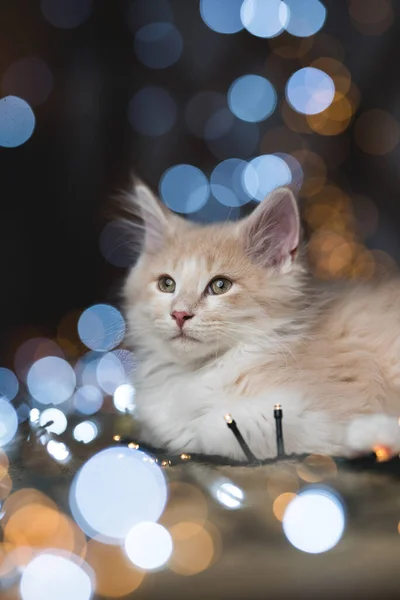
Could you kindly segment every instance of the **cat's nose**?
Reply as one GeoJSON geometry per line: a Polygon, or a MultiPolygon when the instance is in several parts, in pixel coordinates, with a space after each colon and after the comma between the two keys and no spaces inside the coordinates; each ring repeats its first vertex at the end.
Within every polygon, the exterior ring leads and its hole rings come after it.
{"type": "Polygon", "coordinates": [[[184,311],[172,311],[171,316],[176,322],[178,326],[182,329],[186,321],[191,319],[195,315],[184,311]]]}

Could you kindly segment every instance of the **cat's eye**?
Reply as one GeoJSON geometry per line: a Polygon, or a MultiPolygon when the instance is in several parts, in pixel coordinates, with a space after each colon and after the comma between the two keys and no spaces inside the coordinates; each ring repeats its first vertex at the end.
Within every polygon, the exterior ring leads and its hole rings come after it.
{"type": "Polygon", "coordinates": [[[220,295],[225,293],[232,287],[232,283],[229,279],[222,277],[217,277],[210,282],[207,289],[208,293],[215,295],[220,295]]]}
{"type": "Polygon", "coordinates": [[[159,290],[165,293],[173,293],[175,290],[176,286],[175,282],[171,277],[167,276],[161,276],[158,281],[158,286],[159,290]]]}

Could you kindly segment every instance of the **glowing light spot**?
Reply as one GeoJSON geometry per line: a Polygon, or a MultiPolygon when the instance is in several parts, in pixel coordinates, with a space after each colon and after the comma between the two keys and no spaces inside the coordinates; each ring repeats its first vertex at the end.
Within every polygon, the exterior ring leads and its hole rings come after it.
{"type": "Polygon", "coordinates": [[[76,383],[76,379],[75,374],[72,368],[65,360],[58,357],[50,356],[37,360],[31,367],[28,373],[27,380],[27,384],[29,391],[34,398],[42,404],[59,404],[65,401],[72,396],[76,383]]]}
{"type": "Polygon", "coordinates": [[[106,224],[102,231],[99,240],[99,245],[102,256],[111,264],[117,267],[128,267],[133,264],[135,257],[135,253],[132,247],[132,235],[126,225],[123,221],[116,220],[106,224]]]}
{"type": "Polygon", "coordinates": [[[11,95],[0,99],[0,146],[11,148],[19,146],[25,143],[32,136],[35,126],[35,116],[29,104],[24,99],[11,95]]]}
{"type": "Polygon", "coordinates": [[[77,411],[83,414],[87,415],[91,415],[97,412],[102,407],[103,401],[103,396],[100,390],[96,387],[92,385],[84,385],[76,390],[74,397],[74,406],[77,411]]]}
{"type": "Polygon", "coordinates": [[[43,411],[40,416],[39,422],[41,426],[43,426],[50,421],[54,422],[50,425],[45,428],[50,433],[61,434],[66,430],[67,424],[67,419],[65,415],[61,410],[54,408],[50,408],[43,411]]]}
{"type": "Polygon", "coordinates": [[[90,16],[92,9],[92,0],[41,0],[41,8],[44,18],[52,25],[59,28],[70,29],[78,26],[85,22],[90,16]]]}
{"type": "Polygon", "coordinates": [[[289,17],[285,27],[288,32],[293,36],[304,37],[312,36],[322,28],[326,18],[326,10],[323,4],[318,0],[285,0],[285,3],[289,9],[289,17]]]}
{"type": "Polygon", "coordinates": [[[134,45],[136,54],[139,60],[145,65],[150,68],[157,69],[161,69],[169,67],[178,61],[181,55],[183,44],[181,36],[179,32],[173,24],[165,22],[154,22],[143,27],[136,33],[134,45]]]}
{"type": "Polygon", "coordinates": [[[122,547],[101,543],[95,540],[90,540],[87,546],[86,560],[96,573],[96,593],[102,597],[113,598],[125,597],[130,598],[133,591],[139,587],[145,576],[145,572],[134,567],[124,551],[122,547]]]}
{"type": "Polygon", "coordinates": [[[122,540],[133,526],[142,521],[157,521],[164,509],[167,497],[167,488],[163,472],[160,467],[143,452],[121,447],[105,449],[88,460],[75,477],[70,493],[70,506],[76,522],[90,537],[99,534],[101,539],[111,543],[117,543],[122,540]]]}
{"type": "Polygon", "coordinates": [[[56,460],[60,462],[66,461],[70,457],[70,453],[67,447],[64,443],[53,440],[49,440],[46,447],[49,454],[56,460]]]}
{"type": "Polygon", "coordinates": [[[89,443],[95,439],[98,434],[97,426],[93,422],[89,421],[85,421],[80,423],[75,427],[73,431],[73,435],[76,440],[85,444],[89,443]]]}
{"type": "Polygon", "coordinates": [[[129,384],[122,384],[117,387],[114,392],[113,398],[114,406],[121,412],[133,412],[135,408],[135,390],[133,386],[129,384]]]}
{"type": "Polygon", "coordinates": [[[0,397],[6,400],[11,401],[14,399],[18,392],[19,387],[19,383],[17,378],[14,373],[10,370],[6,368],[0,368],[0,397]]]}
{"type": "Polygon", "coordinates": [[[25,403],[21,403],[17,408],[18,422],[22,423],[29,419],[30,415],[30,407],[29,405],[25,403]]]}
{"type": "Polygon", "coordinates": [[[175,212],[184,213],[191,213],[200,209],[206,202],[209,196],[210,188],[207,178],[201,170],[191,165],[185,164],[181,164],[172,167],[165,172],[161,179],[159,187],[161,197],[167,206],[175,212]]]}
{"type": "Polygon", "coordinates": [[[295,72],[290,78],[286,87],[286,96],[289,103],[293,109],[300,113],[311,115],[319,113],[325,110],[333,101],[335,94],[335,87],[332,78],[321,70],[311,67],[306,67],[295,72]]]}
{"type": "Polygon", "coordinates": [[[40,416],[40,412],[37,408],[33,408],[30,412],[30,421],[33,423],[35,423],[39,421],[40,416]]]}
{"type": "Polygon", "coordinates": [[[340,540],[345,528],[345,518],[343,506],[338,498],[328,491],[320,489],[311,489],[298,494],[289,504],[283,516],[283,530],[287,538],[292,545],[302,551],[314,554],[327,551],[334,547],[340,540]]]}
{"type": "Polygon", "coordinates": [[[216,536],[211,536],[207,523],[207,528],[194,522],[180,522],[170,528],[170,532],[173,541],[174,551],[169,562],[169,568],[176,573],[187,576],[195,575],[207,569],[215,559],[216,550],[215,546],[216,536]]]}
{"type": "Polygon", "coordinates": [[[335,462],[330,456],[319,454],[312,454],[307,457],[304,460],[297,468],[298,475],[305,481],[312,483],[316,483],[329,478],[334,478],[337,473],[337,467],[335,462]]]}
{"type": "Polygon", "coordinates": [[[85,386],[90,386],[97,387],[97,374],[96,376],[97,365],[104,353],[91,351],[86,353],[85,355],[78,360],[74,368],[75,373],[78,384],[85,386]]]}
{"type": "Polygon", "coordinates": [[[151,522],[141,522],[134,526],[128,533],[125,540],[125,550],[129,558],[134,565],[145,570],[152,570],[157,569],[164,565],[170,558],[173,548],[172,538],[169,533],[162,525],[151,522]]]}
{"type": "Polygon", "coordinates": [[[0,397],[0,447],[4,446],[10,442],[14,437],[17,431],[18,425],[18,416],[14,407],[6,400],[0,397]]]}
{"type": "Polygon", "coordinates": [[[227,508],[232,509],[236,509],[241,508],[244,500],[244,493],[240,488],[230,482],[226,482],[221,484],[217,487],[215,491],[215,495],[219,503],[227,508]]]}
{"type": "Polygon", "coordinates": [[[94,576],[89,570],[85,564],[84,568],[78,558],[69,558],[53,553],[42,553],[34,558],[26,567],[23,572],[20,584],[20,591],[22,600],[54,600],[56,594],[57,600],[89,600],[92,596],[92,588],[94,581],[94,576]]]}
{"type": "Polygon", "coordinates": [[[203,20],[209,28],[219,33],[226,34],[233,34],[243,29],[243,24],[240,15],[240,11],[243,0],[200,0],[200,13],[203,20]]]}
{"type": "Polygon", "coordinates": [[[105,304],[97,304],[86,309],[82,314],[78,322],[78,331],[81,341],[90,349],[101,352],[108,351],[114,348],[123,340],[125,333],[125,322],[121,314],[115,307],[105,304]]]}
{"type": "Polygon", "coordinates": [[[220,163],[214,170],[210,179],[211,189],[212,193],[219,202],[226,206],[235,207],[241,206],[249,202],[250,198],[243,185],[243,175],[248,163],[239,159],[229,159],[220,163]]]}
{"type": "Polygon", "coordinates": [[[123,384],[125,380],[125,372],[121,362],[115,354],[111,353],[107,353],[98,361],[96,371],[97,380],[100,387],[108,394],[113,394],[119,385],[123,384]]]}
{"type": "Polygon", "coordinates": [[[169,131],[175,123],[177,115],[177,109],[175,101],[168,91],[160,87],[151,86],[142,89],[134,95],[129,105],[129,120],[133,128],[138,132],[144,135],[155,136],[163,135],[169,131]]]}
{"type": "Polygon", "coordinates": [[[2,92],[6,95],[21,97],[32,106],[36,106],[41,104],[46,101],[53,87],[53,77],[50,70],[44,61],[34,56],[23,58],[13,63],[5,72],[2,79],[2,92]]]}
{"type": "Polygon", "coordinates": [[[38,360],[45,357],[55,357],[64,358],[64,354],[58,345],[52,340],[45,338],[31,338],[22,343],[16,352],[14,359],[14,365],[16,373],[21,380],[26,381],[28,372],[33,363],[38,360]]]}
{"type": "Polygon", "coordinates": [[[279,35],[287,25],[289,17],[289,11],[287,5],[280,0],[268,0],[268,3],[263,0],[244,0],[241,9],[241,19],[244,27],[252,34],[258,37],[265,38],[271,38],[279,35]]]}
{"type": "Polygon", "coordinates": [[[288,185],[291,181],[291,172],[286,162],[277,156],[273,155],[263,155],[251,160],[244,172],[243,180],[244,186],[249,196],[254,199],[260,201],[267,195],[275,189],[281,186],[288,185]]]}
{"type": "Polygon", "coordinates": [[[275,110],[277,98],[275,90],[271,83],[263,77],[256,75],[249,74],[241,77],[234,81],[228,92],[228,100],[229,106],[233,113],[239,118],[245,121],[256,122],[264,120],[275,110]]]}
{"type": "Polygon", "coordinates": [[[289,492],[285,492],[280,495],[274,500],[273,505],[273,513],[276,518],[280,521],[282,521],[285,512],[287,507],[292,500],[296,497],[296,494],[289,492]]]}

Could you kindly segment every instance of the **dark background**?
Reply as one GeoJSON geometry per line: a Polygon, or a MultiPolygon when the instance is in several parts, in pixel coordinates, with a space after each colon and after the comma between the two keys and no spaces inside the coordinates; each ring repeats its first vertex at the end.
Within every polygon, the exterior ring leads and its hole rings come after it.
{"type": "MultiPolygon", "coordinates": [[[[203,89],[225,92],[235,78],[250,71],[268,76],[282,98],[283,84],[278,81],[307,62],[277,58],[274,63],[265,63],[272,53],[268,40],[254,37],[244,30],[234,35],[222,35],[209,29],[201,19],[197,0],[170,0],[175,22],[183,38],[183,54],[176,64],[166,69],[149,69],[138,61],[134,51],[134,32],[142,25],[140,11],[131,17],[132,0],[95,0],[91,16],[80,26],[70,29],[56,28],[43,18],[39,0],[2,0],[0,7],[0,79],[10,65],[24,56],[37,56],[44,60],[53,75],[54,86],[46,102],[35,108],[36,128],[32,137],[19,148],[0,148],[1,181],[0,255],[1,267],[0,323],[4,351],[21,329],[34,327],[51,332],[67,311],[110,298],[124,273],[122,269],[110,266],[99,251],[99,240],[112,193],[126,185],[132,169],[156,189],[163,171],[172,165],[186,162],[198,166],[208,175],[218,162],[204,141],[191,134],[183,118],[184,107],[193,95],[203,89]],[[134,132],[128,120],[128,105],[133,94],[147,84],[165,86],[175,98],[179,112],[176,124],[168,134],[155,139],[134,132]]],[[[373,108],[384,109],[400,121],[400,3],[393,1],[394,21],[381,35],[364,35],[353,25],[347,1],[325,0],[327,19],[322,30],[315,37],[313,58],[327,54],[323,36],[328,35],[338,41],[344,52],[343,60],[360,92],[360,101],[351,125],[339,136],[321,136],[316,133],[301,136],[303,147],[311,149],[326,160],[338,149],[345,150],[346,158],[328,172],[330,178],[349,194],[368,196],[379,209],[379,225],[366,241],[367,247],[385,250],[396,262],[400,257],[399,146],[383,156],[372,156],[362,151],[354,141],[352,124],[363,111],[373,108]]],[[[284,124],[278,110],[261,125],[263,131],[284,124]]],[[[157,12],[157,0],[148,0],[148,4],[157,12]]],[[[278,143],[274,151],[282,151],[278,143]]]]}

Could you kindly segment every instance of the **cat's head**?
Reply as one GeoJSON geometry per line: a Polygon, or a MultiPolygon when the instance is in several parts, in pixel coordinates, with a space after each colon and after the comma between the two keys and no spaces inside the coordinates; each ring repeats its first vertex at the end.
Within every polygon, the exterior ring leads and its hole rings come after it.
{"type": "Polygon", "coordinates": [[[274,191],[247,217],[240,221],[206,225],[192,224],[168,210],[142,183],[129,198],[134,213],[140,217],[142,234],[140,257],[128,276],[124,290],[125,308],[131,340],[135,344],[163,354],[178,362],[191,362],[225,352],[240,343],[259,340],[266,348],[270,347],[289,330],[296,317],[296,309],[302,294],[301,276],[303,269],[296,259],[300,233],[299,217],[295,198],[289,189],[283,188],[274,191]]]}

